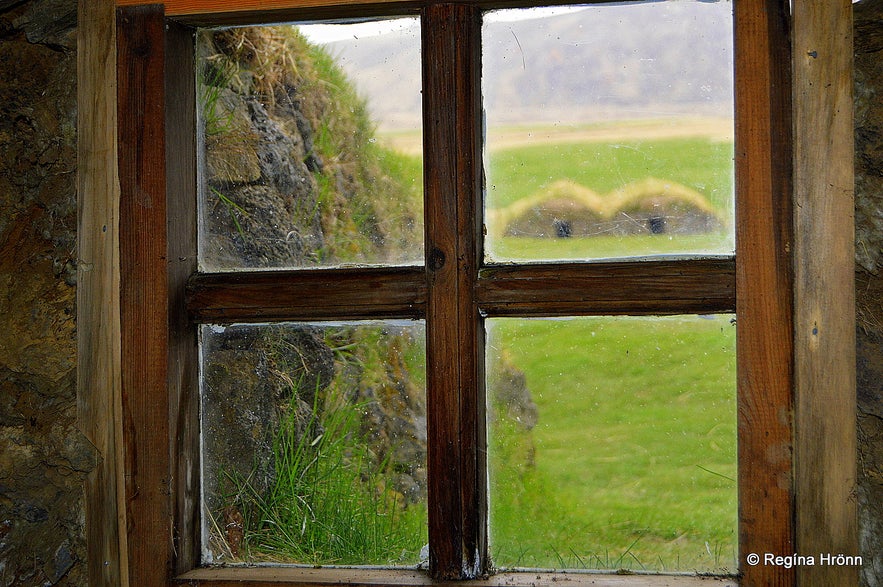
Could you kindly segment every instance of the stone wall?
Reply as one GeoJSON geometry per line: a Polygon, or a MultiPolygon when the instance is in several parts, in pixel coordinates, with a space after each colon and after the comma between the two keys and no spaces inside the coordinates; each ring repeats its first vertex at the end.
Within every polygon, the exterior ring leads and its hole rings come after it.
{"type": "Polygon", "coordinates": [[[93,466],[95,452],[76,427],[76,352],[75,315],[76,233],[76,0],[36,0],[28,2],[0,1],[0,227],[0,455],[0,585],[86,585],[82,479],[93,466]]]}
{"type": "Polygon", "coordinates": [[[883,0],[863,0],[854,7],[855,20],[856,234],[857,362],[859,458],[858,500],[861,549],[865,564],[862,570],[863,585],[883,585],[883,0]]]}

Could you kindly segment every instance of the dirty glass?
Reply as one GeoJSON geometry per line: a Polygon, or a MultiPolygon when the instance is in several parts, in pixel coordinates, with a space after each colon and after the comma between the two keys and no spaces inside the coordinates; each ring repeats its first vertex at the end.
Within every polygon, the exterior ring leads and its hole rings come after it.
{"type": "Polygon", "coordinates": [[[483,29],[483,91],[486,120],[486,260],[491,261],[530,260],[577,260],[669,254],[734,254],[732,3],[689,0],[492,11],[485,15],[483,29]]]}
{"type": "Polygon", "coordinates": [[[532,568],[731,573],[737,570],[737,519],[735,325],[732,316],[600,317],[561,319],[488,319],[488,419],[490,551],[495,568],[532,568]]]}
{"type": "Polygon", "coordinates": [[[416,264],[422,262],[422,177],[419,42],[419,20],[405,18],[349,24],[293,25],[200,30],[197,43],[199,146],[199,259],[203,271],[225,271],[241,269],[330,267],[360,265],[416,264]]]}
{"type": "Polygon", "coordinates": [[[427,561],[425,341],[422,321],[210,326],[201,326],[201,417],[203,564],[225,564],[270,562],[310,565],[371,565],[415,567],[427,561]]]}

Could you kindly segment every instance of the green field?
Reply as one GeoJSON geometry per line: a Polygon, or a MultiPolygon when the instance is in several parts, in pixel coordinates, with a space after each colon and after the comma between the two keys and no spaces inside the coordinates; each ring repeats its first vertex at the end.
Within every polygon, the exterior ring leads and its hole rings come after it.
{"type": "Polygon", "coordinates": [[[602,196],[636,181],[653,178],[680,183],[702,194],[717,212],[724,230],[707,234],[679,235],[668,234],[622,237],[598,236],[583,238],[554,238],[502,237],[506,226],[496,225],[494,213],[488,214],[487,258],[492,261],[527,260],[573,260],[635,255],[680,254],[731,254],[734,248],[732,234],[733,185],[732,168],[732,144],[703,138],[675,138],[655,141],[631,140],[613,144],[588,142],[542,145],[491,151],[487,166],[486,207],[488,211],[501,210],[519,200],[541,192],[556,181],[568,180],[589,188],[602,196]]]}
{"type": "MultiPolygon", "coordinates": [[[[735,572],[736,544],[735,328],[727,316],[685,318],[593,318],[566,320],[490,320],[489,357],[503,351],[522,372],[539,411],[538,425],[527,434],[510,423],[495,421],[490,429],[491,551],[497,567],[588,568],[670,571],[735,572]]],[[[632,140],[612,144],[591,142],[540,145],[490,151],[486,209],[501,209],[559,179],[567,179],[604,194],[635,180],[654,177],[678,182],[702,193],[724,219],[732,218],[732,143],[692,137],[650,141],[632,140]]],[[[490,237],[493,260],[596,258],[675,253],[732,253],[732,236],[718,234],[567,238],[490,237]]],[[[491,236],[503,232],[489,226],[491,236]]]]}
{"type": "Polygon", "coordinates": [[[735,384],[735,329],[727,316],[667,318],[588,318],[568,320],[492,320],[488,355],[504,351],[526,375],[527,385],[540,412],[537,426],[527,434],[508,422],[492,424],[490,432],[491,526],[493,560],[500,567],[588,568],[716,572],[733,571],[736,553],[735,384]]]}
{"type": "Polygon", "coordinates": [[[631,139],[614,144],[590,142],[584,143],[549,144],[491,151],[488,161],[487,207],[491,209],[504,207],[557,179],[570,179],[602,194],[630,182],[648,177],[672,180],[694,188],[706,195],[715,207],[724,208],[731,197],[733,148],[731,143],[720,142],[702,138],[673,138],[653,141],[631,139]]]}

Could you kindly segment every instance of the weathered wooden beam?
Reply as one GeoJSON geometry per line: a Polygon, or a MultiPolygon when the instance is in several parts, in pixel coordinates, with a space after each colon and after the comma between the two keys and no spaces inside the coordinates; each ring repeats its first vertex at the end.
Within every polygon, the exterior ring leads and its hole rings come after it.
{"type": "MultiPolygon", "coordinates": [[[[488,316],[532,316],[715,313],[735,311],[735,261],[731,258],[652,260],[628,262],[564,263],[487,267],[479,271],[474,301],[479,312],[488,316]]],[[[202,323],[261,322],[390,318],[424,318],[426,314],[426,285],[423,268],[375,268],[295,271],[268,271],[194,274],[189,278],[187,308],[194,320],[202,323]]]]}
{"type": "MultiPolygon", "coordinates": [[[[795,432],[796,553],[858,555],[858,533],[854,488],[856,481],[856,445],[854,243],[854,153],[852,51],[852,3],[848,0],[793,2],[794,123],[794,248],[795,288],[794,296],[795,432]]],[[[819,564],[799,567],[797,577],[799,585],[814,586],[858,584],[858,565],[819,564]]]]}
{"type": "Polygon", "coordinates": [[[124,460],[116,464],[125,474],[125,521],[127,533],[129,583],[133,585],[164,585],[170,576],[172,555],[170,439],[168,378],[169,372],[169,318],[167,241],[165,103],[164,97],[165,63],[165,20],[161,4],[143,7],[123,8],[117,10],[117,132],[120,187],[120,272],[120,333],[122,413],[124,460]]]}
{"type": "Polygon", "coordinates": [[[188,309],[194,320],[205,323],[268,322],[307,320],[332,320],[386,318],[421,318],[425,315],[426,281],[424,270],[419,267],[409,268],[376,268],[288,271],[269,271],[193,274],[188,287],[188,309]]]}
{"type": "Polygon", "coordinates": [[[794,569],[747,562],[747,554],[793,553],[794,489],[792,483],[792,319],[791,142],[789,1],[785,0],[742,0],[734,2],[735,36],[736,225],[737,391],[740,571],[745,585],[794,585],[794,569]]]}
{"type": "Polygon", "coordinates": [[[167,172],[169,308],[169,421],[170,425],[172,486],[174,498],[174,516],[173,533],[176,574],[198,566],[201,549],[201,527],[199,407],[199,360],[197,326],[190,319],[186,305],[186,286],[189,279],[197,270],[197,198],[196,155],[197,151],[195,46],[194,31],[173,22],[168,22],[166,34],[166,77],[165,81],[166,117],[166,168],[167,172]]]}
{"type": "Polygon", "coordinates": [[[427,406],[427,428],[430,571],[435,579],[455,580],[478,577],[487,571],[486,517],[487,509],[485,458],[484,329],[476,308],[475,287],[481,256],[481,196],[482,190],[481,137],[481,14],[472,5],[452,4],[426,6],[423,15],[422,37],[425,162],[424,166],[427,294],[427,406]]]}
{"type": "Polygon", "coordinates": [[[78,343],[77,402],[79,427],[97,450],[100,459],[85,481],[85,505],[87,556],[89,584],[102,587],[127,586],[127,549],[123,494],[122,422],[120,382],[119,191],[116,159],[117,155],[116,36],[115,9],[113,0],[80,0],[78,7],[78,200],[77,333],[78,343]]]}
{"type": "Polygon", "coordinates": [[[734,312],[736,305],[735,278],[735,262],[733,258],[705,258],[707,259],[653,260],[626,262],[611,262],[498,266],[481,269],[477,288],[477,301],[482,312],[490,316],[564,316],[569,315],[628,314],[637,315],[734,312]]]}
{"type": "MultiPolygon", "coordinates": [[[[297,584],[319,587],[346,585],[361,587],[373,587],[385,585],[420,586],[441,585],[422,571],[410,570],[338,569],[265,567],[219,567],[193,570],[179,578],[181,584],[204,587],[290,587],[297,584]]],[[[595,573],[507,572],[466,582],[443,583],[449,585],[484,587],[528,587],[563,584],[574,587],[687,587],[735,587],[739,584],[735,579],[711,578],[702,576],[644,575],[603,575],[595,573]]]]}
{"type": "MultiPolygon", "coordinates": [[[[370,0],[353,0],[343,3],[338,0],[164,0],[166,14],[192,24],[253,24],[275,22],[287,22],[294,18],[337,18],[375,16],[419,12],[420,8],[429,3],[423,0],[388,0],[377,2],[370,0]]],[[[471,5],[485,10],[504,8],[530,7],[530,0],[456,0],[458,4],[471,5]]],[[[133,6],[149,4],[152,0],[117,0],[118,6],[133,6]]],[[[556,0],[555,4],[583,4],[586,0],[556,0]]],[[[615,2],[620,0],[595,0],[596,3],[615,2]]]]}

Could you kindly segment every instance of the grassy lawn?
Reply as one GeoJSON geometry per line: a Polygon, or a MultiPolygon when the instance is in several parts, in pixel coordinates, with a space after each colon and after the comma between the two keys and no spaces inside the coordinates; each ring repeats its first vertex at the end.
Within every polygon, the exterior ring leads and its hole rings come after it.
{"type": "Polygon", "coordinates": [[[612,144],[591,142],[581,143],[548,144],[493,151],[489,155],[488,165],[487,206],[492,209],[504,207],[556,180],[570,179],[603,194],[633,181],[651,177],[676,181],[697,190],[706,195],[715,207],[723,208],[731,196],[733,144],[701,138],[676,138],[663,140],[645,141],[633,139],[612,144]]]}
{"type": "Polygon", "coordinates": [[[565,320],[493,320],[489,343],[492,353],[504,347],[514,363],[526,373],[528,386],[539,409],[539,422],[528,436],[505,424],[491,427],[491,524],[493,557],[497,566],[636,569],[692,571],[732,570],[736,551],[735,380],[735,328],[726,316],[704,318],[596,318],[565,320]]]}
{"type": "Polygon", "coordinates": [[[489,261],[495,262],[542,260],[573,260],[613,258],[633,255],[637,256],[675,254],[699,254],[711,251],[715,254],[732,253],[732,240],[725,235],[713,233],[696,235],[653,235],[620,237],[610,236],[559,238],[506,237],[499,239],[493,244],[489,261]]]}

